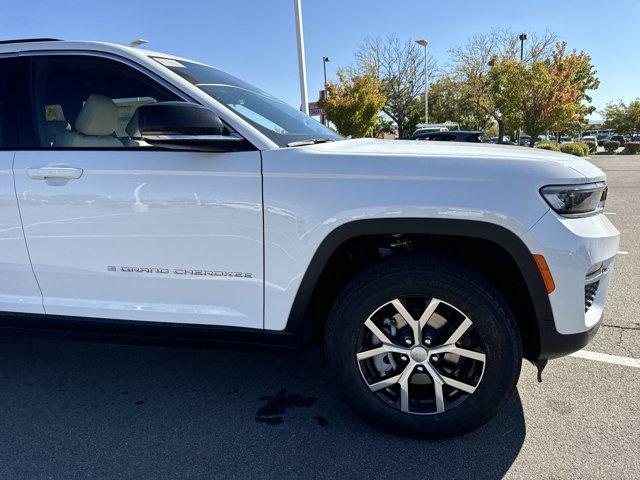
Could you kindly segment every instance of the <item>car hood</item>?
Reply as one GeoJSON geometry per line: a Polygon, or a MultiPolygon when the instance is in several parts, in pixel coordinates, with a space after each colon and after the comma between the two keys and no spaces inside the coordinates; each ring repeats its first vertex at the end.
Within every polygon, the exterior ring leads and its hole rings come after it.
{"type": "Polygon", "coordinates": [[[492,162],[504,162],[511,165],[521,163],[523,167],[538,164],[549,166],[549,164],[569,169],[583,177],[579,181],[601,181],[605,179],[605,174],[596,166],[584,159],[571,155],[534,148],[491,144],[423,141],[368,139],[352,139],[341,141],[324,143],[306,147],[314,151],[347,155],[373,155],[377,156],[441,158],[450,157],[454,159],[470,159],[487,160],[492,162]]]}

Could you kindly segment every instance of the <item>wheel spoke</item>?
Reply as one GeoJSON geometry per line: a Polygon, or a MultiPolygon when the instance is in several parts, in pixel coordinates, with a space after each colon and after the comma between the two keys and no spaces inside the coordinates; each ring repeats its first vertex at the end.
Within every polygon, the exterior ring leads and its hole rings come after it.
{"type": "Polygon", "coordinates": [[[409,380],[414,368],[415,364],[414,362],[410,362],[400,376],[398,382],[400,386],[400,390],[401,410],[405,412],[409,412],[409,380]]]}
{"type": "Polygon", "coordinates": [[[427,363],[425,366],[428,373],[433,380],[434,390],[436,405],[436,413],[442,413],[445,409],[443,390],[443,381],[440,374],[437,372],[433,366],[427,363]]]}
{"type": "Polygon", "coordinates": [[[466,332],[472,324],[471,320],[465,317],[465,320],[461,324],[454,332],[444,344],[455,344],[466,332]]]}
{"type": "Polygon", "coordinates": [[[357,353],[357,358],[359,361],[379,355],[387,353],[407,353],[409,350],[392,344],[382,344],[384,345],[369,350],[357,353]]]}
{"type": "Polygon", "coordinates": [[[418,322],[420,331],[421,333],[423,329],[435,312],[435,311],[440,304],[440,300],[433,298],[427,306],[425,310],[422,314],[418,322]]]}
{"type": "Polygon", "coordinates": [[[391,302],[398,312],[409,326],[412,330],[413,334],[413,340],[416,345],[421,341],[420,334],[420,323],[414,319],[411,315],[406,309],[399,299],[396,299],[391,302]]]}
{"type": "Polygon", "coordinates": [[[455,354],[475,360],[485,363],[486,359],[486,355],[482,353],[466,349],[456,347],[452,349],[451,348],[450,352],[455,354]]]}
{"type": "Polygon", "coordinates": [[[434,389],[436,404],[436,412],[441,413],[445,411],[444,399],[443,392],[443,387],[442,383],[434,380],[433,385],[434,385],[434,389]]]}
{"type": "Polygon", "coordinates": [[[451,378],[440,375],[441,378],[444,383],[450,386],[458,389],[470,394],[474,393],[476,389],[476,386],[470,385],[451,378]]]}
{"type": "Polygon", "coordinates": [[[368,385],[371,390],[375,392],[376,391],[389,387],[397,383],[398,383],[399,379],[401,378],[402,374],[400,374],[393,377],[390,377],[375,383],[371,384],[368,385]]]}
{"type": "Polygon", "coordinates": [[[367,319],[365,323],[365,324],[369,329],[382,343],[387,344],[392,344],[392,343],[389,339],[375,324],[371,319],[367,319]]]}

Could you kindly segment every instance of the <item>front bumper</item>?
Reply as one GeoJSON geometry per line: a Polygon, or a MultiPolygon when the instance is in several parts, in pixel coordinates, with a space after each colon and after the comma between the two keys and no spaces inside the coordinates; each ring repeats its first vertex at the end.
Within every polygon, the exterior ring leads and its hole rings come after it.
{"type": "Polygon", "coordinates": [[[562,356],[581,349],[593,338],[600,324],[614,265],[614,260],[619,248],[619,233],[604,214],[582,218],[564,218],[549,210],[534,226],[527,234],[526,243],[531,252],[544,255],[554,280],[556,288],[549,296],[553,320],[542,319],[538,322],[540,341],[540,358],[548,359],[562,356]],[[588,282],[587,275],[592,266],[602,263],[602,273],[598,280],[597,289],[584,289],[588,282]]]}
{"type": "Polygon", "coordinates": [[[571,334],[562,334],[557,331],[553,322],[549,321],[540,321],[538,325],[540,341],[540,350],[538,358],[548,360],[568,355],[581,349],[587,345],[592,340],[599,328],[600,324],[599,322],[590,329],[583,332],[571,334]]]}

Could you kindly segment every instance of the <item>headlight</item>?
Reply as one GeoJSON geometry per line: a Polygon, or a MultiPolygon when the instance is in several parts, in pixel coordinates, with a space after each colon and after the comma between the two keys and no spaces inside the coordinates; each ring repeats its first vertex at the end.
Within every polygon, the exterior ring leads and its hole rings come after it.
{"type": "Polygon", "coordinates": [[[545,200],[558,214],[568,217],[580,217],[592,215],[601,212],[604,208],[605,201],[607,196],[607,185],[603,182],[574,185],[553,185],[544,187],[539,190],[545,200]]]}

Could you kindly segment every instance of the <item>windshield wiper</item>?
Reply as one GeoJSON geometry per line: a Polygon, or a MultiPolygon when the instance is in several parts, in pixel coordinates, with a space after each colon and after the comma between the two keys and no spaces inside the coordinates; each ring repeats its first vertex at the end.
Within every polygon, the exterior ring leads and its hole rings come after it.
{"type": "Polygon", "coordinates": [[[287,144],[287,147],[295,147],[299,146],[312,145],[322,143],[331,142],[335,141],[333,139],[325,138],[319,138],[315,139],[310,139],[295,141],[291,142],[287,144]]]}

